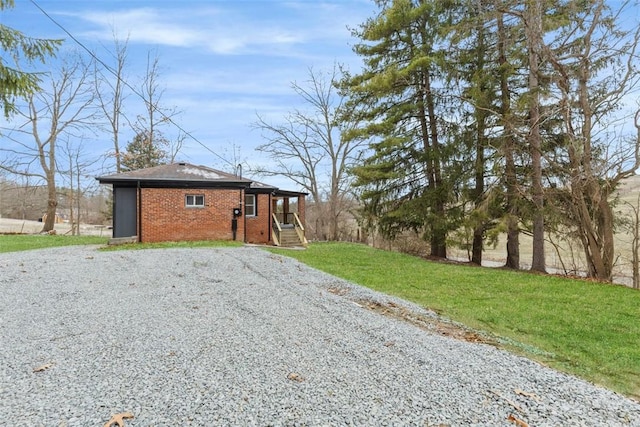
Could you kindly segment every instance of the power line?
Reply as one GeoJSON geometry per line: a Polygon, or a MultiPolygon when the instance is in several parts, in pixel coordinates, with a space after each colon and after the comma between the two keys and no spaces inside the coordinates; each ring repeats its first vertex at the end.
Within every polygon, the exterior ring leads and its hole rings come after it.
{"type": "Polygon", "coordinates": [[[29,1],[38,9],[54,24],[58,27],[74,41],[78,45],[88,53],[92,58],[109,72],[117,79],[121,82],[136,95],[162,116],[163,120],[172,124],[185,135],[190,138],[201,146],[206,150],[227,164],[235,168],[236,165],[212,150],[188,131],[187,131],[178,124],[169,116],[165,114],[154,105],[150,103],[148,103],[144,96],[135,88],[122,78],[107,64],[99,58],[63,26],[52,17],[34,0],[29,1]]]}

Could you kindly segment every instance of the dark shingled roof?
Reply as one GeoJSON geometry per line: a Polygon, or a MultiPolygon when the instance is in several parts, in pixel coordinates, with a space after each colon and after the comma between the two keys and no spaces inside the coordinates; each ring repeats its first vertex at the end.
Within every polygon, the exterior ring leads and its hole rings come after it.
{"type": "Polygon", "coordinates": [[[122,173],[96,177],[101,184],[119,184],[128,187],[139,184],[144,186],[157,187],[167,186],[172,187],[185,187],[192,186],[250,188],[252,192],[261,193],[270,192],[282,196],[296,196],[303,193],[281,190],[274,186],[244,178],[204,166],[185,163],[176,163],[141,169],[122,173]]]}
{"type": "Polygon", "coordinates": [[[175,163],[164,165],[104,176],[95,178],[101,183],[109,184],[110,183],[145,182],[151,183],[155,182],[196,183],[211,184],[215,183],[220,184],[233,184],[245,187],[251,185],[252,181],[224,172],[203,166],[184,163],[175,163]]]}

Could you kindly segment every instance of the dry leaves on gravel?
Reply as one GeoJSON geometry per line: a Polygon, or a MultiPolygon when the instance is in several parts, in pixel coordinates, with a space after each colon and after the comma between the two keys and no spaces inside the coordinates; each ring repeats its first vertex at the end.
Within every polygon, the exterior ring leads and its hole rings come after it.
{"type": "Polygon", "coordinates": [[[134,418],[134,415],[130,412],[125,412],[113,415],[111,419],[103,426],[106,427],[110,427],[114,424],[115,424],[119,427],[125,427],[125,423],[124,419],[130,419],[134,418]]]}
{"type": "Polygon", "coordinates": [[[299,374],[293,372],[288,374],[287,379],[291,380],[290,381],[302,382],[306,379],[299,374]]]}
{"type": "Polygon", "coordinates": [[[53,366],[53,363],[48,363],[43,365],[42,365],[35,368],[33,370],[34,373],[42,372],[47,370],[53,366]]]}
{"type": "Polygon", "coordinates": [[[507,418],[508,421],[513,423],[518,427],[529,427],[529,425],[524,421],[512,415],[509,415],[507,418]]]}

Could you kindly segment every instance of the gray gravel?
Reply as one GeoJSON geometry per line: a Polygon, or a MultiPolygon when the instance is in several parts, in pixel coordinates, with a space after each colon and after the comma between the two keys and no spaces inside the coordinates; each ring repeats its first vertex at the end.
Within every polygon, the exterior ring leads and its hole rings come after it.
{"type": "Polygon", "coordinates": [[[407,303],[372,292],[254,247],[100,252],[90,247],[68,247],[0,255],[0,424],[14,426],[103,426],[113,414],[131,412],[135,418],[126,420],[126,426],[299,425],[515,425],[517,419],[534,426],[640,425],[640,403],[485,344],[473,344],[432,333],[407,322],[368,309],[363,301],[393,302],[420,316],[435,316],[407,303]]]}

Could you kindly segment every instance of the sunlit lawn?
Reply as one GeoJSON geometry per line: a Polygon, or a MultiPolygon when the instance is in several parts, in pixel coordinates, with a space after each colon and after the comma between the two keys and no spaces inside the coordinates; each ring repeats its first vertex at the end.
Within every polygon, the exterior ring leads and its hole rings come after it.
{"type": "Polygon", "coordinates": [[[60,246],[79,245],[103,245],[102,250],[117,250],[171,248],[223,247],[235,247],[243,245],[239,242],[227,241],[203,241],[179,242],[140,243],[106,246],[110,238],[91,236],[41,235],[7,234],[9,235],[0,235],[0,252],[9,252],[47,248],[60,246]]]}
{"type": "Polygon", "coordinates": [[[20,234],[8,234],[6,235],[0,235],[0,253],[5,252],[12,252],[61,246],[80,245],[106,245],[109,239],[105,237],[91,236],[77,236],[59,235],[37,234],[30,235],[20,234]]]}

